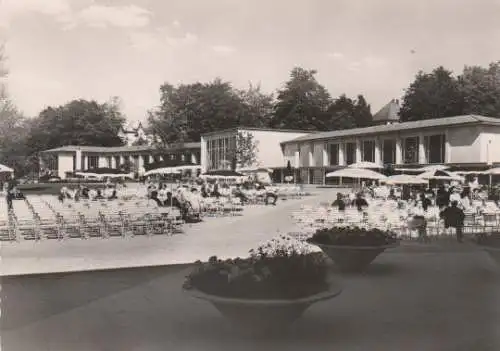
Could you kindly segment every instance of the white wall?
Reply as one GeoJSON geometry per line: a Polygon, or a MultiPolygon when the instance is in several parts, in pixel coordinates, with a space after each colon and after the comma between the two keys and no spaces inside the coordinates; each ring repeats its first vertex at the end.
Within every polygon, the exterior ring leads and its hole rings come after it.
{"type": "Polygon", "coordinates": [[[494,126],[489,126],[487,127],[482,127],[481,142],[481,148],[482,162],[488,162],[488,161],[493,163],[500,162],[500,127],[494,126]]]}
{"type": "Polygon", "coordinates": [[[66,172],[73,172],[73,153],[61,153],[59,154],[58,155],[58,175],[61,179],[65,179],[66,177],[66,172]]]}
{"type": "MultiPolygon", "coordinates": [[[[281,142],[291,140],[307,134],[308,133],[275,131],[270,131],[264,130],[260,131],[256,130],[245,130],[243,129],[240,131],[252,133],[257,144],[257,157],[258,166],[261,167],[271,168],[286,167],[288,159],[285,156],[281,148],[281,142]]],[[[295,163],[291,161],[292,167],[295,163]]]]}
{"type": "Polygon", "coordinates": [[[448,141],[450,146],[449,155],[450,158],[449,163],[471,163],[486,162],[486,154],[483,150],[484,148],[482,141],[484,138],[481,134],[481,127],[462,126],[458,127],[448,128],[448,141]]]}

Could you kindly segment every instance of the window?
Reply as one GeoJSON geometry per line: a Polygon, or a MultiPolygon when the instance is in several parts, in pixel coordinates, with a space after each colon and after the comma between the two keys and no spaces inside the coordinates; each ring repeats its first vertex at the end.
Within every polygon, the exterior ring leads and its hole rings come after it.
{"type": "Polygon", "coordinates": [[[375,143],[372,139],[367,141],[363,141],[361,147],[362,145],[362,151],[361,155],[362,157],[362,161],[369,162],[375,162],[375,143]]]}
{"type": "MultiPolygon", "coordinates": [[[[231,165],[231,160],[233,152],[236,147],[236,136],[229,136],[227,137],[223,137],[216,139],[207,141],[207,147],[208,169],[230,169],[231,165]]],[[[190,154],[186,154],[186,160],[190,161],[191,159],[190,154]]]]}
{"type": "Polygon", "coordinates": [[[112,167],[112,158],[111,156],[107,156],[106,158],[107,162],[107,167],[110,168],[112,167]]]}
{"type": "Polygon", "coordinates": [[[405,164],[409,164],[418,163],[419,161],[419,137],[409,137],[404,139],[403,144],[403,160],[405,164]]]}
{"type": "Polygon", "coordinates": [[[345,146],[345,159],[346,165],[350,165],[351,164],[356,163],[356,143],[351,143],[346,143],[345,146]]]}
{"type": "Polygon", "coordinates": [[[115,168],[118,168],[120,165],[120,156],[114,156],[115,162],[115,168]]]}
{"type": "Polygon", "coordinates": [[[88,156],[88,168],[91,169],[98,168],[98,163],[99,157],[97,156],[88,156]]]}
{"type": "Polygon", "coordinates": [[[426,152],[426,158],[428,163],[433,164],[440,164],[446,162],[445,157],[445,145],[446,141],[444,136],[446,135],[440,134],[438,135],[433,135],[424,137],[424,144],[426,152]]]}
{"type": "Polygon", "coordinates": [[[339,165],[339,144],[330,144],[328,145],[329,161],[329,165],[339,165]]]}
{"type": "Polygon", "coordinates": [[[383,141],[383,147],[382,145],[383,151],[382,160],[384,164],[395,164],[396,162],[396,141],[391,139],[388,139],[383,141]]]}

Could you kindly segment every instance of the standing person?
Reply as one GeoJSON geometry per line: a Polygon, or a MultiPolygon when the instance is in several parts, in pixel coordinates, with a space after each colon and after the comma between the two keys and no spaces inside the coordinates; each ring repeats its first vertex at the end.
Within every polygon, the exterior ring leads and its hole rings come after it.
{"type": "Polygon", "coordinates": [[[6,198],[8,210],[12,210],[13,208],[13,204],[12,202],[15,195],[14,194],[14,187],[9,185],[9,187],[6,194],[6,198]]]}
{"type": "Polygon", "coordinates": [[[443,185],[440,185],[437,191],[436,196],[436,206],[438,206],[440,208],[447,207],[449,204],[449,200],[450,196],[448,192],[445,189],[443,185]]]}
{"type": "Polygon", "coordinates": [[[332,207],[337,207],[339,211],[344,211],[346,207],[345,200],[344,202],[342,193],[338,192],[336,196],[337,196],[336,200],[332,203],[332,207]]]}
{"type": "Polygon", "coordinates": [[[465,215],[463,210],[458,207],[458,202],[454,200],[451,204],[451,207],[447,207],[441,214],[441,215],[444,220],[445,224],[445,228],[451,227],[456,229],[457,242],[463,243],[463,230],[465,215]]]}

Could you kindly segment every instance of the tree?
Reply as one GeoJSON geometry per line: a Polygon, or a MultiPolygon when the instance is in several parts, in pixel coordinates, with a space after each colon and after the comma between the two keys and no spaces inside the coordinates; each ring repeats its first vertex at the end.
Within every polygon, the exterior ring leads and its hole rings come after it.
{"type": "Polygon", "coordinates": [[[355,102],[349,98],[345,95],[341,95],[330,105],[327,112],[330,117],[327,123],[327,130],[339,130],[356,128],[357,126],[355,115],[356,109],[355,102]]]}
{"type": "Polygon", "coordinates": [[[315,77],[317,70],[307,70],[296,66],[291,72],[289,80],[285,83],[285,87],[278,92],[277,99],[274,110],[274,118],[272,119],[271,126],[277,128],[301,129],[306,130],[328,130],[328,109],[331,104],[331,97],[327,90],[317,82],[315,77]]]}
{"type": "Polygon", "coordinates": [[[229,148],[233,150],[229,157],[230,159],[232,169],[235,170],[238,168],[250,167],[255,166],[257,161],[258,143],[252,134],[248,132],[238,131],[233,145],[229,148]]]}
{"type": "Polygon", "coordinates": [[[260,85],[254,86],[250,83],[247,90],[241,90],[238,92],[243,104],[243,112],[239,121],[239,126],[263,128],[265,127],[269,127],[273,115],[274,101],[273,95],[266,94],[261,91],[260,85]]]}
{"type": "Polygon", "coordinates": [[[492,117],[500,117],[500,61],[489,64],[488,68],[479,67],[477,66],[465,67],[461,76],[458,77],[459,86],[464,102],[462,114],[475,114],[492,117]]]}
{"type": "Polygon", "coordinates": [[[74,100],[63,106],[45,108],[34,121],[28,139],[28,144],[32,153],[47,149],[68,145],[105,146],[120,146],[124,143],[118,135],[119,131],[125,122],[125,118],[121,114],[117,98],[102,104],[95,101],[78,100],[74,100]]]}
{"type": "Polygon", "coordinates": [[[419,72],[414,81],[406,91],[404,96],[402,105],[399,113],[402,121],[409,121],[429,119],[456,116],[462,114],[463,108],[463,96],[461,92],[458,80],[452,76],[452,73],[441,66],[435,69],[430,73],[419,72]]]}
{"type": "Polygon", "coordinates": [[[160,106],[150,112],[148,121],[153,133],[157,135],[163,145],[169,145],[173,143],[196,142],[200,140],[202,134],[216,130],[232,128],[239,126],[242,120],[248,119],[249,111],[238,92],[234,89],[229,82],[224,82],[220,78],[206,84],[198,83],[175,86],[167,83],[163,84],[160,89],[161,99],[160,106]]]}
{"type": "Polygon", "coordinates": [[[353,115],[355,123],[358,128],[370,126],[373,122],[373,118],[370,105],[367,103],[363,95],[358,95],[358,96],[354,104],[353,115]]]}
{"type": "Polygon", "coordinates": [[[33,158],[27,157],[26,139],[30,128],[30,121],[23,116],[9,97],[6,84],[3,80],[7,78],[7,70],[4,64],[5,60],[4,47],[0,44],[0,163],[13,168],[17,176],[23,176],[28,173],[36,170],[37,164],[33,158]]]}

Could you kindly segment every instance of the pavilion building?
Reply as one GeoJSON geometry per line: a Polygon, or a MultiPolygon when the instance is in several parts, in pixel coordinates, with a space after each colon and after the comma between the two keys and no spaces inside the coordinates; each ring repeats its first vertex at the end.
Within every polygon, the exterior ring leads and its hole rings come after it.
{"type": "Polygon", "coordinates": [[[184,144],[164,150],[160,150],[152,146],[145,145],[137,146],[104,147],[94,146],[65,146],[40,152],[40,170],[47,170],[63,179],[67,178],[68,174],[81,170],[88,170],[98,168],[108,168],[119,169],[121,165],[130,164],[132,171],[137,172],[147,164],[167,160],[173,160],[186,161],[195,164],[199,164],[200,160],[200,143],[184,143],[184,144]]]}

